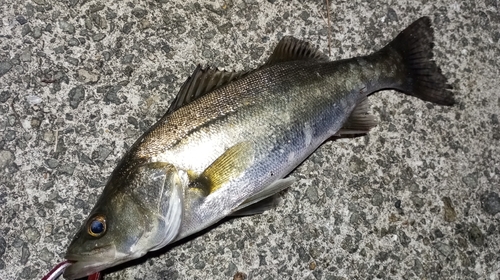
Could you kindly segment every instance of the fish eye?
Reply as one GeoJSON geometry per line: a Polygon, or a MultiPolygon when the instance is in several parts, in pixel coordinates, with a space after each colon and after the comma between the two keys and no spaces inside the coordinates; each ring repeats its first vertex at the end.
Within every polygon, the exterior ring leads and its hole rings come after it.
{"type": "Polygon", "coordinates": [[[106,232],[106,221],[104,216],[102,215],[97,215],[88,221],[88,234],[94,237],[99,237],[106,232]]]}

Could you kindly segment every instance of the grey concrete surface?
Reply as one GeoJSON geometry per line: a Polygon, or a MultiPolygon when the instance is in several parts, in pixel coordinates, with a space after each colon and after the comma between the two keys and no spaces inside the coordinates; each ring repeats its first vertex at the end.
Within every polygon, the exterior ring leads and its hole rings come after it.
{"type": "Polygon", "coordinates": [[[371,111],[380,119],[380,125],[367,136],[326,143],[293,173],[300,180],[284,193],[277,208],[260,215],[230,220],[169,250],[108,274],[104,279],[233,279],[237,273],[247,279],[500,279],[500,72],[500,4],[498,0],[468,1],[330,1],[331,29],[327,23],[327,8],[324,1],[235,0],[203,1],[34,0],[30,1],[2,0],[0,13],[0,279],[39,279],[63,258],[66,246],[94,204],[116,163],[134,141],[163,114],[182,83],[199,63],[235,70],[250,69],[261,64],[281,37],[287,34],[308,40],[335,59],[366,54],[381,47],[419,16],[428,15],[434,22],[436,42],[435,57],[456,93],[458,104],[451,108],[436,106],[390,91],[378,93],[371,97],[371,111]]]}

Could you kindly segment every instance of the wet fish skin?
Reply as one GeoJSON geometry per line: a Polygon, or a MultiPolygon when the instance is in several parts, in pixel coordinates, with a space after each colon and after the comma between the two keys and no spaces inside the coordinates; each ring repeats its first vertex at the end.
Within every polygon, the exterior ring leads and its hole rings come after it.
{"type": "Polygon", "coordinates": [[[168,113],[136,142],[113,172],[100,198],[68,248],[66,259],[76,262],[66,270],[64,276],[69,279],[78,278],[138,257],[204,229],[236,211],[253,204],[287,187],[293,182],[293,178],[283,178],[288,174],[325,141],[334,135],[366,132],[377,123],[366,112],[366,97],[374,92],[385,89],[394,89],[437,104],[453,105],[453,97],[439,68],[431,61],[433,34],[429,18],[424,17],[412,24],[387,46],[372,55],[331,62],[304,42],[291,38],[282,40],[265,66],[252,72],[231,76],[198,68],[185,85],[168,113]],[[90,225],[98,218],[105,218],[105,231],[93,236],[90,225]],[[221,80],[222,85],[212,86],[221,80]]]}

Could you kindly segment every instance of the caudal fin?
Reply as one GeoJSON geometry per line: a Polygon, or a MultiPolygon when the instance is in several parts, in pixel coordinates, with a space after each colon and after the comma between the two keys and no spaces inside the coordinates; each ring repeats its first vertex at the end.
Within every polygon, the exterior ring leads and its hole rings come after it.
{"type": "Polygon", "coordinates": [[[433,35],[433,30],[431,26],[431,20],[427,17],[423,17],[417,20],[404,30],[389,44],[382,51],[389,50],[398,52],[402,58],[407,79],[398,89],[407,94],[420,98],[420,99],[442,105],[453,105],[455,102],[451,88],[440,69],[432,59],[433,55],[432,52],[434,36],[433,35]]]}

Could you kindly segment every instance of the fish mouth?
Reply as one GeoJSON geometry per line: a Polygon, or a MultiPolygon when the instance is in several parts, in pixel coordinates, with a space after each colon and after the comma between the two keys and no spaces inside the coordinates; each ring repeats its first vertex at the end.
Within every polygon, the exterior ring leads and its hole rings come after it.
{"type": "Polygon", "coordinates": [[[117,251],[115,245],[109,245],[104,247],[99,248],[98,252],[94,252],[85,254],[75,254],[67,253],[65,257],[72,264],[64,270],[63,277],[66,279],[79,279],[104,270],[117,265],[140,257],[146,254],[146,251],[139,251],[132,253],[124,253],[117,251]]]}
{"type": "Polygon", "coordinates": [[[123,257],[127,255],[121,254],[116,251],[116,247],[113,245],[107,245],[109,246],[102,247],[98,249],[98,252],[93,251],[93,252],[85,254],[66,254],[65,258],[72,264],[66,268],[62,276],[66,279],[77,279],[82,278],[110,267],[120,263],[124,262],[123,257]]]}

